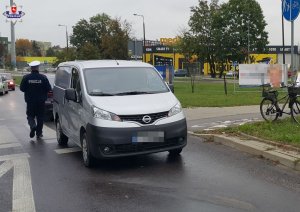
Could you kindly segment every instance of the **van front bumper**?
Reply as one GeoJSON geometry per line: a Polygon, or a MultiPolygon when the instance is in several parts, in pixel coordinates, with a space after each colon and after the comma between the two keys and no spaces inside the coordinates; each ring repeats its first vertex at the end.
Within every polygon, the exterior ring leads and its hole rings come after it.
{"type": "Polygon", "coordinates": [[[183,148],[187,143],[187,128],[186,119],[184,119],[179,121],[167,124],[161,125],[154,125],[131,128],[108,128],[100,127],[88,124],[86,129],[87,131],[87,137],[92,155],[97,158],[109,158],[147,154],[158,152],[167,151],[175,149],[183,148]],[[141,132],[159,132],[163,132],[163,137],[159,141],[151,142],[144,142],[136,141],[136,135],[141,132]]]}

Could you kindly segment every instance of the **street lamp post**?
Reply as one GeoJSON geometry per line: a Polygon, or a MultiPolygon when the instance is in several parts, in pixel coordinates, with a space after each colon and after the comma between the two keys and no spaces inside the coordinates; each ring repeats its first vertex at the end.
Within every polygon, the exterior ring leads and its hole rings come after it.
{"type": "Polygon", "coordinates": [[[66,45],[67,51],[67,55],[68,53],[68,48],[69,50],[68,45],[68,36],[67,25],[58,24],[58,26],[61,26],[66,28],[66,43],[67,47],[66,45]]]}
{"type": "Polygon", "coordinates": [[[143,21],[143,61],[146,62],[146,57],[144,53],[145,45],[145,27],[144,16],[139,14],[134,14],[132,15],[142,17],[143,21]]]}

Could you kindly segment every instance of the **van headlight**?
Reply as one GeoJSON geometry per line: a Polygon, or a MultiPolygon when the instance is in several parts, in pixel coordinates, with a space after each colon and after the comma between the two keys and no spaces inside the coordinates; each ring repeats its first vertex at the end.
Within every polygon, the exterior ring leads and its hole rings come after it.
{"type": "Polygon", "coordinates": [[[168,116],[170,117],[175,115],[181,112],[182,110],[181,104],[179,102],[169,111],[168,116]]]}
{"type": "Polygon", "coordinates": [[[94,106],[92,107],[93,117],[96,118],[107,120],[116,121],[121,121],[120,117],[115,114],[101,109],[94,106]]]}

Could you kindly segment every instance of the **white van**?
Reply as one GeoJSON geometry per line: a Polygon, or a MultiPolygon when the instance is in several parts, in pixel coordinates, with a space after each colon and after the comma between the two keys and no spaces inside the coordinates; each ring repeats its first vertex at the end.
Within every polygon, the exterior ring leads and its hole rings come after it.
{"type": "Polygon", "coordinates": [[[53,90],[53,95],[54,101],[53,110],[56,126],[57,140],[60,145],[66,145],[69,138],[82,148],[83,161],[86,166],[91,166],[96,158],[110,158],[152,153],[166,151],[173,155],[177,155],[181,153],[182,149],[187,143],[187,128],[186,119],[183,113],[180,103],[174,95],[157,70],[151,65],[143,62],[115,60],[97,60],[92,61],[77,61],[61,63],[57,68],[53,90]]]}

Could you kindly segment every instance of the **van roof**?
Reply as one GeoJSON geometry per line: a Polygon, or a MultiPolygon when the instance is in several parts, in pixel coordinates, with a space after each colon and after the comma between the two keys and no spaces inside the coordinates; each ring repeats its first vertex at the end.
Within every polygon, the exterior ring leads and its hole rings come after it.
{"type": "Polygon", "coordinates": [[[86,68],[113,67],[153,67],[153,66],[147,63],[142,62],[138,61],[117,60],[116,60],[74,60],[76,61],[71,61],[60,63],[59,66],[63,66],[68,65],[78,66],[83,69],[86,68]]]}

